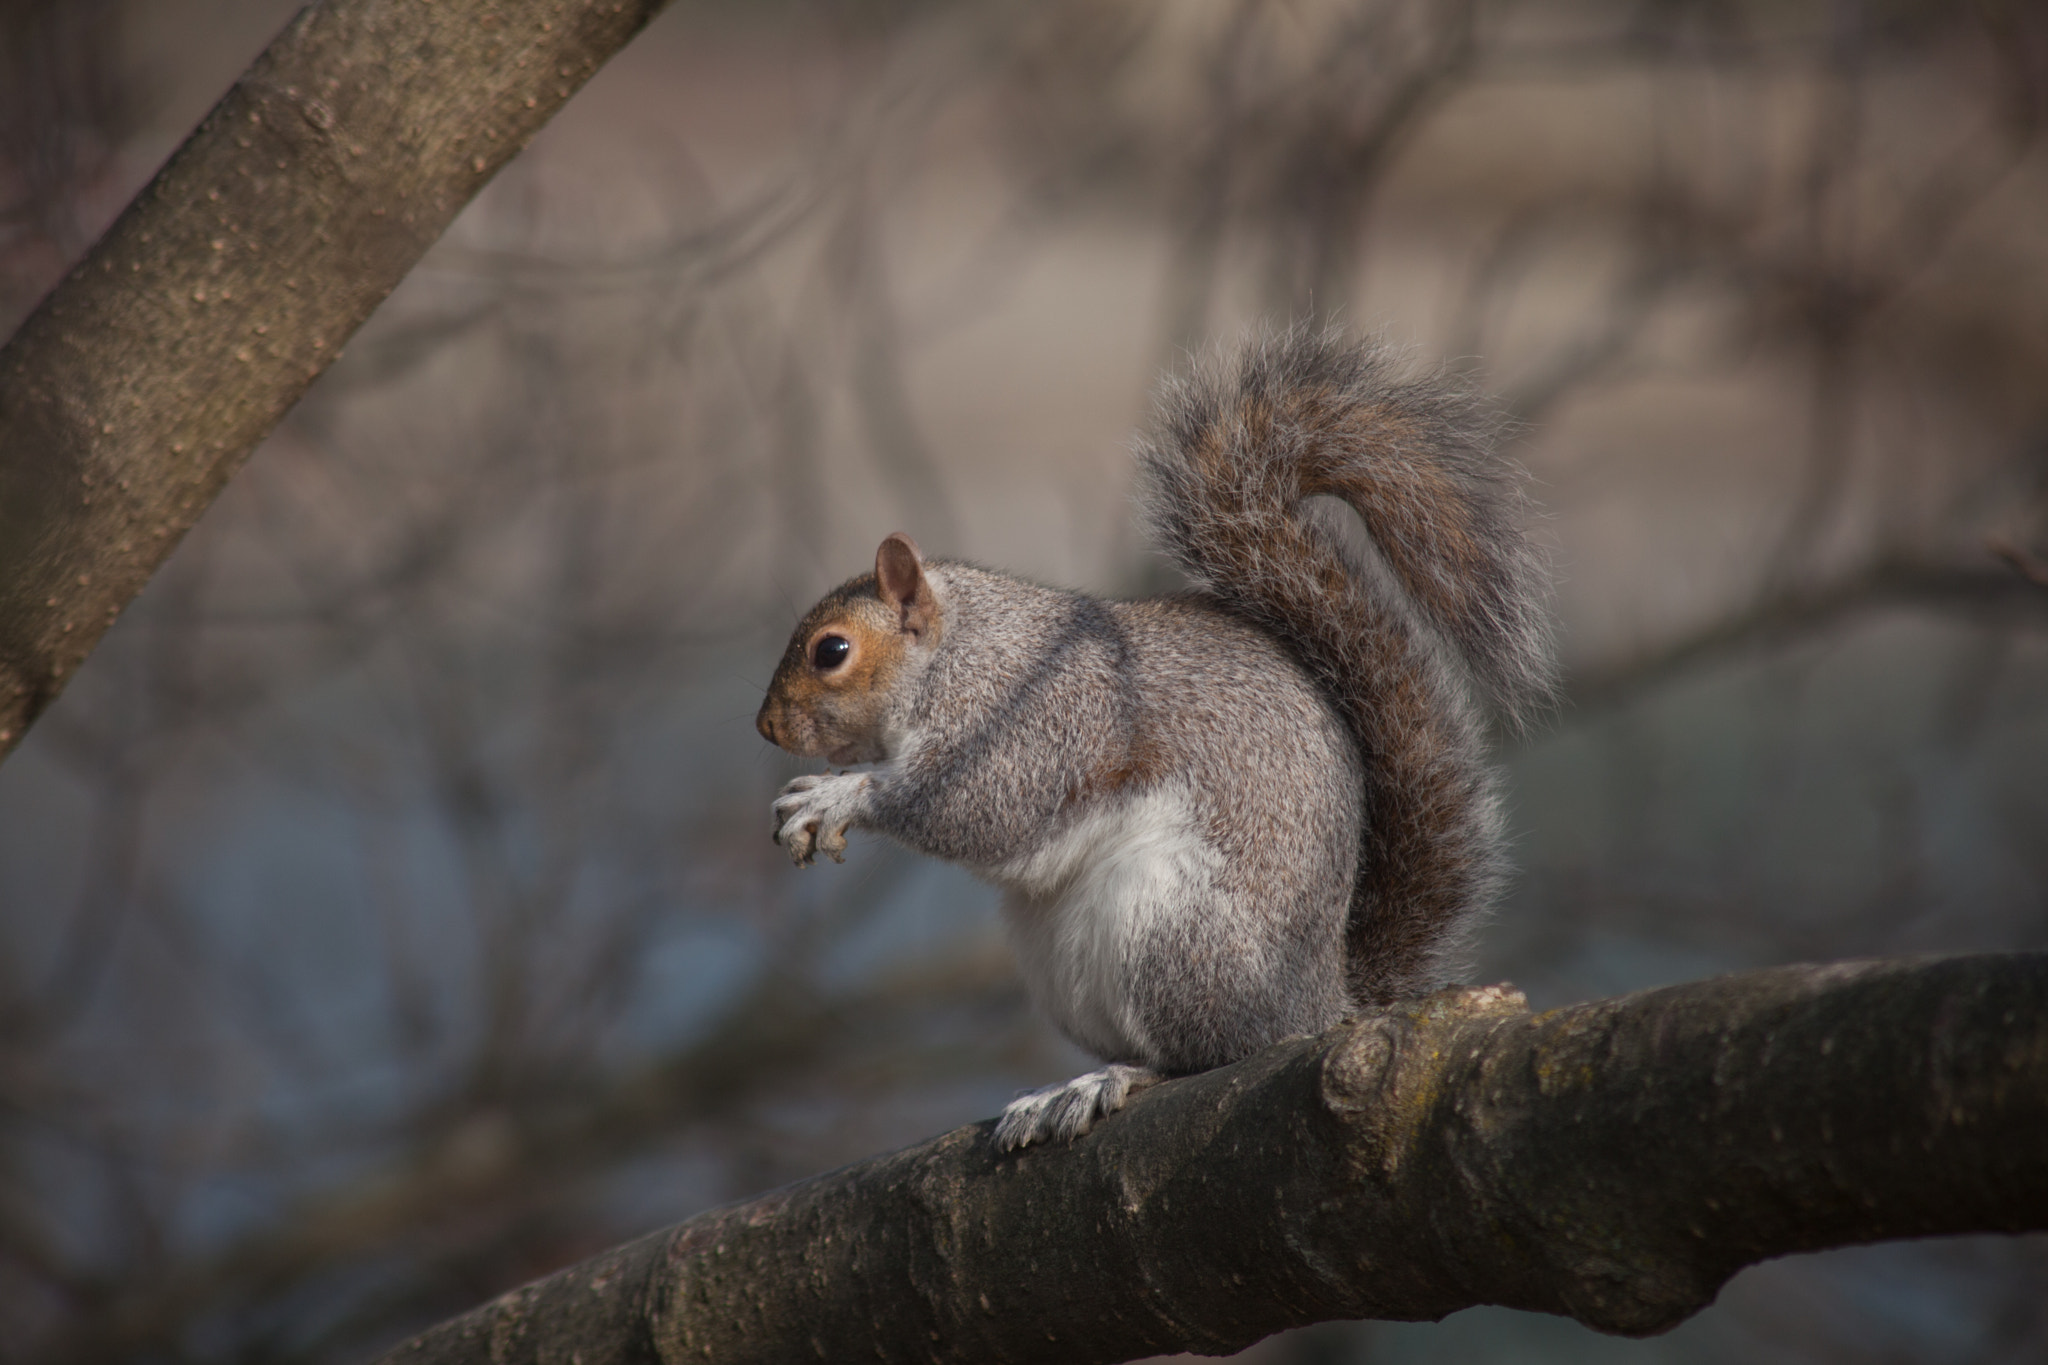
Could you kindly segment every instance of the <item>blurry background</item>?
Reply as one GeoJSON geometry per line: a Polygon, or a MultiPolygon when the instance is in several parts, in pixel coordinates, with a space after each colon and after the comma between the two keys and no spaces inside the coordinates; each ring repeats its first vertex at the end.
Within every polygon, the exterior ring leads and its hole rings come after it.
{"type": "MultiPolygon", "coordinates": [[[[901,527],[926,547],[1109,593],[1172,582],[1128,528],[1126,441],[1158,370],[1255,319],[1335,318],[1482,377],[1517,417],[1557,564],[1569,696],[1551,721],[1504,743],[1522,874],[1486,938],[1479,978],[1516,980],[1539,1007],[1791,959],[2048,944],[2048,13],[2032,1],[1094,0],[681,3],[581,94],[461,220],[233,484],[0,775],[0,1342],[19,1361],[340,1362],[564,1262],[715,1204],[992,1114],[1012,1092],[1083,1064],[1025,1010],[984,889],[954,871],[860,839],[847,865],[797,873],[768,841],[770,795],[796,769],[753,734],[751,713],[794,616],[901,527]]],[[[1963,1239],[1802,1257],[1745,1272],[1716,1307],[1665,1338],[1632,1344],[1504,1310],[1300,1332],[1253,1348],[1260,1362],[2010,1362],[2048,1354],[2048,1239],[1963,1239]]],[[[6,0],[0,7],[0,332],[16,324],[295,8],[288,0],[6,0]]]]}

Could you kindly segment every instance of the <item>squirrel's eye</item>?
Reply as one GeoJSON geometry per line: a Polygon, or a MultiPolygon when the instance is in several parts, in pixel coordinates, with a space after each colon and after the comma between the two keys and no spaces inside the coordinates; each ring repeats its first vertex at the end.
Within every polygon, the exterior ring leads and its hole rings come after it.
{"type": "Polygon", "coordinates": [[[820,638],[813,646],[812,661],[817,668],[829,671],[844,663],[850,653],[851,645],[847,638],[834,634],[829,634],[820,638]]]}

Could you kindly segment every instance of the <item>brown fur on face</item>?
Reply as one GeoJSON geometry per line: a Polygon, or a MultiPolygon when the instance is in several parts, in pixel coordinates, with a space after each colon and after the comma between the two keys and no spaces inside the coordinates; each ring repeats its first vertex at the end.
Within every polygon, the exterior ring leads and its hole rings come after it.
{"type": "Polygon", "coordinates": [[[883,735],[889,702],[911,646],[936,643],[940,617],[914,542],[900,532],[885,539],[878,553],[878,572],[852,579],[824,597],[795,628],[757,716],[756,727],[768,741],[802,757],[820,757],[841,765],[881,761],[888,756],[883,735]],[[821,669],[814,660],[817,642],[833,634],[846,639],[852,648],[841,664],[821,669]]]}

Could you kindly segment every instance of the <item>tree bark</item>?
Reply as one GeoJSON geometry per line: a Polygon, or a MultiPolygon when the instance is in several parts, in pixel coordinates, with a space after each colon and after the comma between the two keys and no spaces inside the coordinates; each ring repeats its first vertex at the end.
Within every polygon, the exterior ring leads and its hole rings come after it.
{"type": "Polygon", "coordinates": [[[1231,1352],[1279,1329],[1337,1318],[1434,1319],[1471,1305],[1496,1304],[1569,1316],[1607,1333],[1660,1333],[1707,1305],[1738,1268],[1773,1256],[1898,1237],[2048,1229],[2048,954],[1808,965],[1754,972],[1531,1015],[1509,988],[1445,992],[1145,1093],[1077,1143],[996,1155],[985,1123],[687,1221],[513,1292],[390,1352],[384,1365],[832,1360],[1113,1362],[1166,1351],[1231,1352]]]}
{"type": "Polygon", "coordinates": [[[0,351],[0,759],[5,757],[244,459],[480,188],[598,67],[665,6],[666,0],[328,0],[310,5],[273,43],[81,263],[0,351]]]}

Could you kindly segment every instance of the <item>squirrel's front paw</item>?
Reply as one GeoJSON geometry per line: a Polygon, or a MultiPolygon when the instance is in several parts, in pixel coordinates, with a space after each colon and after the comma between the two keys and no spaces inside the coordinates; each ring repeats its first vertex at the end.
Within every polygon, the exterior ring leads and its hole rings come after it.
{"type": "Polygon", "coordinates": [[[1007,1152],[1039,1141],[1072,1139],[1088,1132],[1098,1118],[1120,1110],[1130,1094],[1164,1079],[1150,1068],[1113,1063],[1103,1069],[1021,1095],[1006,1107],[993,1133],[997,1150],[1007,1152]]]}
{"type": "Polygon", "coordinates": [[[824,852],[836,862],[843,862],[847,830],[858,815],[859,805],[871,779],[865,774],[827,774],[798,777],[786,785],[774,804],[775,842],[786,849],[798,866],[809,866],[817,852],[824,852]]]}

